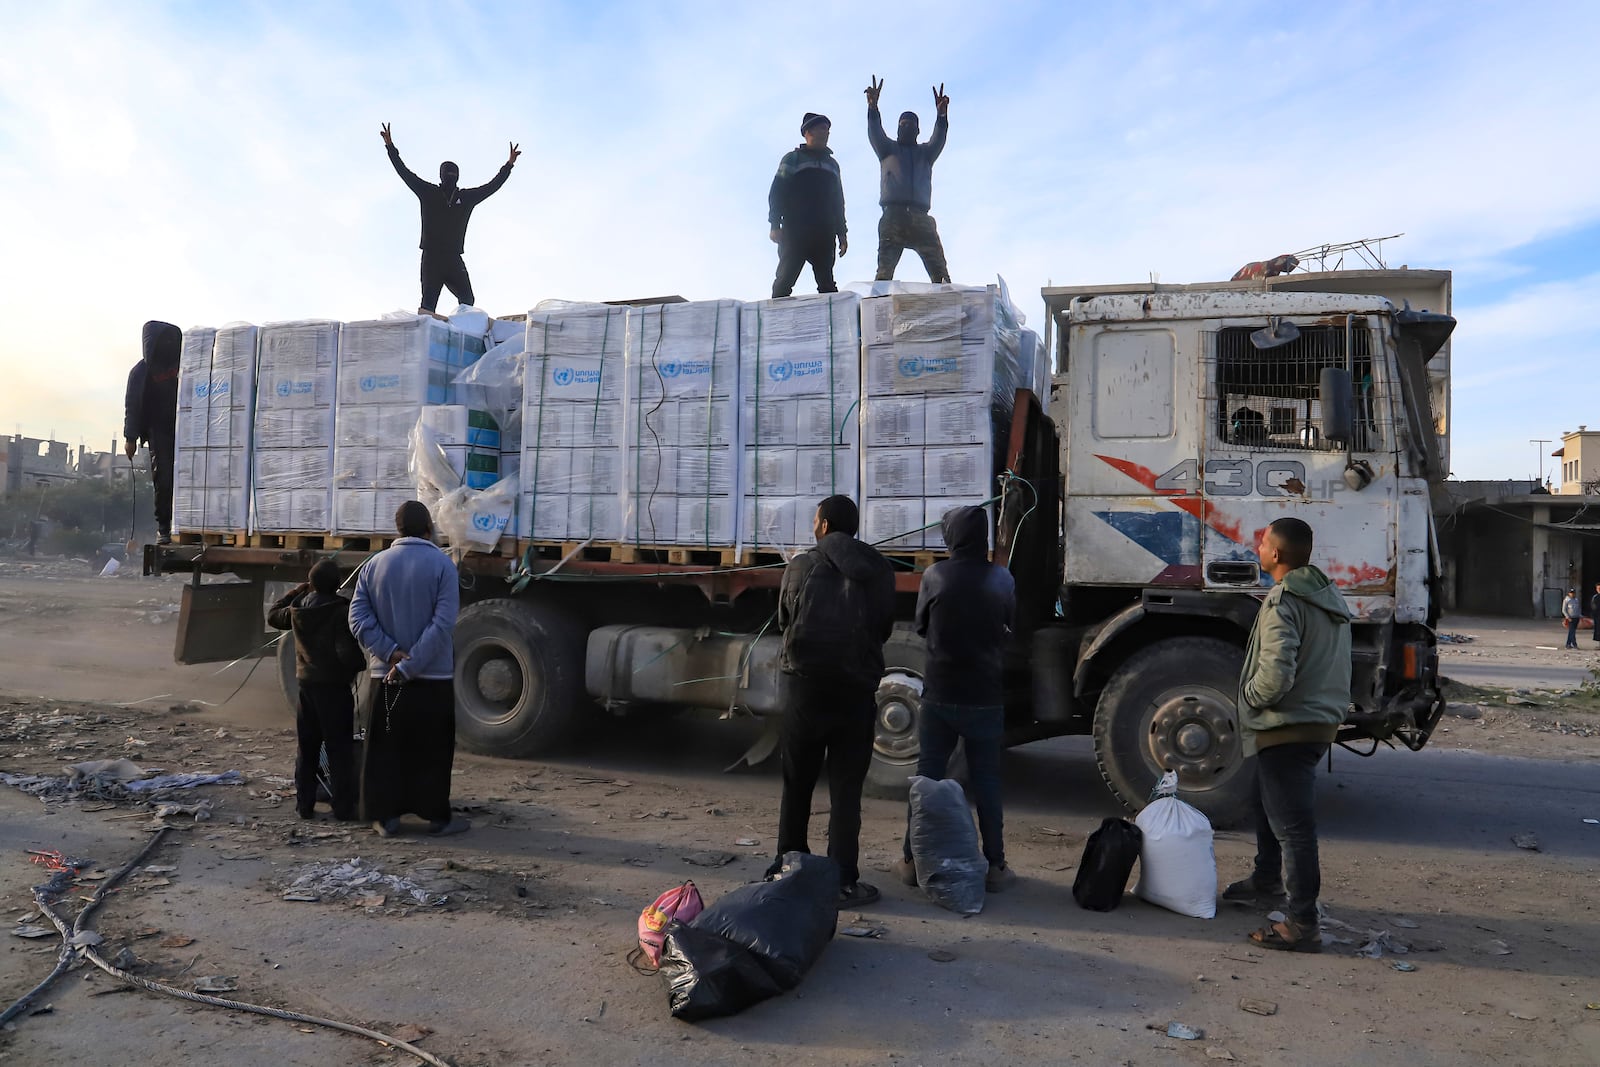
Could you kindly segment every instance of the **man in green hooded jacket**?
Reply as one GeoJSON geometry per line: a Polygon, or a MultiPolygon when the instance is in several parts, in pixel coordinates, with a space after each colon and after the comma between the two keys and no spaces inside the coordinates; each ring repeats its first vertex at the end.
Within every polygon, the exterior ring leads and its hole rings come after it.
{"type": "Polygon", "coordinates": [[[1280,518],[1264,530],[1257,550],[1262,569],[1275,583],[1261,605],[1249,639],[1237,702],[1246,756],[1256,756],[1255,802],[1257,825],[1257,852],[1252,876],[1226,887],[1224,900],[1283,908],[1286,918],[1249,935],[1262,948],[1304,952],[1321,951],[1317,906],[1321,886],[1314,806],[1314,773],[1344,720],[1350,703],[1351,663],[1350,610],[1332,581],[1310,562],[1314,541],[1312,527],[1297,518],[1280,518]]]}

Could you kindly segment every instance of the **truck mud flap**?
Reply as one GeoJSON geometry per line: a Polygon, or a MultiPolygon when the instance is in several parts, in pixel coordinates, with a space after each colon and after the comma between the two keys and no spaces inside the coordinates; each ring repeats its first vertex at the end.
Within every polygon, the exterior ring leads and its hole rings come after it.
{"type": "Polygon", "coordinates": [[[174,655],[175,661],[182,664],[194,664],[228,661],[244,657],[261,648],[266,640],[264,632],[264,586],[258,582],[231,582],[200,585],[186,584],[182,590],[174,655]]]}

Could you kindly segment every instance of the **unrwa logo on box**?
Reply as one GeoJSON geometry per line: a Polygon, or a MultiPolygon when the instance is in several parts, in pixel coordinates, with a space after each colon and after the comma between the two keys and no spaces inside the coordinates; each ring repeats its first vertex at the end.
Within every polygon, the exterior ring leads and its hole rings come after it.
{"type": "Polygon", "coordinates": [[[778,359],[768,364],[767,375],[774,383],[782,383],[798,379],[803,379],[823,374],[827,365],[825,361],[819,358],[800,360],[778,359]]]}
{"type": "Polygon", "coordinates": [[[592,369],[568,367],[555,367],[552,372],[552,383],[558,387],[565,387],[576,384],[581,385],[598,384],[601,379],[601,371],[597,369],[592,369]]]}
{"type": "Polygon", "coordinates": [[[475,513],[472,518],[473,525],[476,529],[487,532],[504,529],[508,518],[492,513],[475,513]]]}
{"type": "Polygon", "coordinates": [[[710,360],[667,360],[658,365],[659,371],[664,378],[673,379],[680,377],[702,376],[710,374],[712,366],[710,360]]]}
{"type": "Polygon", "coordinates": [[[298,381],[285,381],[279,381],[276,387],[277,396],[284,397],[308,394],[314,392],[314,382],[308,380],[298,381]]]}
{"type": "Polygon", "coordinates": [[[400,377],[397,373],[390,375],[370,375],[362,377],[359,384],[361,392],[371,392],[383,389],[397,388],[400,383],[400,377]]]}
{"type": "Polygon", "coordinates": [[[899,360],[898,367],[900,375],[907,378],[918,378],[925,375],[955,372],[958,368],[957,360],[953,357],[931,357],[909,356],[899,360]]]}

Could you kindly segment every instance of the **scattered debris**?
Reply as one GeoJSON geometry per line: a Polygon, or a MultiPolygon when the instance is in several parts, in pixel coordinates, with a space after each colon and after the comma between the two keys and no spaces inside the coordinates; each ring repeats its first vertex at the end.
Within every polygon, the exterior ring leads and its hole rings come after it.
{"type": "Polygon", "coordinates": [[[1254,998],[1244,997],[1239,1000],[1238,1006],[1243,1011],[1261,1016],[1272,1016],[1278,1013],[1279,1003],[1254,998]]]}
{"type": "Polygon", "coordinates": [[[1416,965],[1408,962],[1400,961],[1392,961],[1391,966],[1395,971],[1405,973],[1415,972],[1417,969],[1416,965]]]}
{"type": "MultiPolygon", "coordinates": [[[[385,873],[377,867],[365,864],[359,856],[348,860],[308,864],[293,872],[283,899],[310,902],[326,900],[345,900],[354,897],[369,897],[380,889],[387,889],[400,903],[435,906],[447,903],[446,893],[422,884],[415,880],[385,873]]],[[[426,862],[418,866],[419,871],[427,866],[426,862]]],[[[445,863],[439,862],[436,867],[442,868],[445,863]]]]}
{"type": "Polygon", "coordinates": [[[1590,818],[1585,818],[1582,820],[1585,824],[1596,825],[1600,825],[1600,819],[1590,818]]]}
{"type": "Polygon", "coordinates": [[[1505,704],[1512,706],[1532,706],[1536,707],[1541,706],[1539,702],[1513,695],[1505,696],[1505,704]]]}
{"type": "Polygon", "coordinates": [[[700,851],[681,856],[680,859],[692,865],[715,868],[725,866],[738,858],[732,853],[707,851],[700,851]]]}
{"type": "Polygon", "coordinates": [[[320,902],[321,898],[319,894],[315,892],[306,890],[287,890],[282,895],[282,899],[286,901],[297,902],[320,902]]]}
{"type": "Polygon", "coordinates": [[[1205,1031],[1199,1028],[1191,1027],[1183,1023],[1174,1021],[1163,1027],[1158,1024],[1147,1024],[1147,1029],[1164,1032],[1167,1036],[1178,1040],[1189,1041],[1202,1040],[1205,1035],[1205,1031]]]}
{"type": "Polygon", "coordinates": [[[410,1043],[415,1043],[434,1033],[433,1029],[423,1024],[407,1023],[397,1027],[389,1033],[394,1039],[410,1043]]]}
{"type": "Polygon", "coordinates": [[[158,943],[160,947],[174,949],[187,947],[195,943],[195,938],[183,935],[173,935],[164,939],[158,943]]]}
{"type": "Polygon", "coordinates": [[[1528,1021],[1526,1022],[1538,1021],[1539,1017],[1538,1015],[1529,1014],[1516,1011],[1508,1011],[1509,1017],[1521,1021],[1528,1021]]]}
{"type": "Polygon", "coordinates": [[[1480,954],[1493,955],[1512,955],[1512,950],[1505,940],[1493,939],[1481,943],[1475,947],[1480,954]]]}
{"type": "Polygon", "coordinates": [[[1205,1052],[1208,1059],[1229,1062],[1234,1062],[1235,1058],[1233,1054],[1225,1048],[1220,1046],[1207,1046],[1205,1052]]]}
{"type": "Polygon", "coordinates": [[[52,928],[37,925],[29,924],[14,927],[11,931],[12,935],[28,939],[37,939],[55,936],[57,931],[52,928]]]}
{"type": "Polygon", "coordinates": [[[1483,717],[1484,710],[1481,705],[1470,703],[1447,703],[1445,710],[1445,714],[1452,717],[1470,720],[1477,720],[1483,717]]]}
{"type": "Polygon", "coordinates": [[[1392,918],[1391,921],[1396,927],[1404,929],[1419,929],[1419,924],[1412,920],[1404,918],[1392,918]]]}
{"type": "Polygon", "coordinates": [[[1437,632],[1436,637],[1437,643],[1450,644],[1462,644],[1471,643],[1475,641],[1474,635],[1442,632],[1437,632]]]}
{"type": "Polygon", "coordinates": [[[212,975],[199,978],[193,983],[193,988],[196,992],[209,993],[229,992],[237,990],[237,976],[212,975]]]}
{"type": "Polygon", "coordinates": [[[1511,841],[1517,848],[1532,851],[1540,851],[1540,843],[1537,835],[1532,832],[1524,832],[1512,835],[1511,841]]]}
{"type": "Polygon", "coordinates": [[[935,949],[927,952],[927,957],[934,962],[943,963],[952,962],[958,958],[955,953],[942,949],[935,949]]]}
{"type": "Polygon", "coordinates": [[[1066,835],[1063,831],[1050,827],[1040,826],[1035,828],[1038,833],[1048,836],[1057,837],[1065,837],[1066,835]]]}
{"type": "Polygon", "coordinates": [[[760,839],[749,837],[742,837],[735,840],[735,845],[739,847],[748,847],[759,846],[761,843],[760,839]]]}
{"type": "Polygon", "coordinates": [[[840,928],[838,932],[844,936],[862,938],[881,939],[886,935],[886,929],[882,927],[859,925],[849,925],[840,928]]]}

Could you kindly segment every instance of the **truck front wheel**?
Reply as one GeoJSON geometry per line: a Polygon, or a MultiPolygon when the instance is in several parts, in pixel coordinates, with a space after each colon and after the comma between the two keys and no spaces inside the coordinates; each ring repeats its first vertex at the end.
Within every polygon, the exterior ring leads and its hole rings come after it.
{"type": "Polygon", "coordinates": [[[554,608],[528,601],[498,599],[471,604],[460,613],[454,635],[457,738],[462,747],[474,753],[510,757],[529,757],[547,752],[565,739],[584,700],[583,677],[586,635],[578,624],[554,608]]]}
{"type": "MultiPolygon", "coordinates": [[[[918,730],[922,711],[923,676],[926,664],[926,649],[922,640],[909,630],[897,629],[884,647],[885,671],[875,694],[875,725],[874,748],[864,789],[869,795],[892,800],[904,800],[908,794],[910,778],[916,774],[920,747],[918,730]]],[[[965,779],[967,775],[964,748],[958,745],[946,771],[947,777],[965,779]]]]}
{"type": "Polygon", "coordinates": [[[1092,730],[1096,757],[1103,778],[1117,798],[1134,811],[1143,807],[1164,769],[1177,770],[1181,798],[1203,811],[1217,826],[1237,823],[1248,814],[1253,764],[1245,760],[1235,698],[1244,656],[1240,647],[1215,638],[1184,637],[1165,640],[1136,652],[1116,670],[1099,698],[1092,730]]]}

